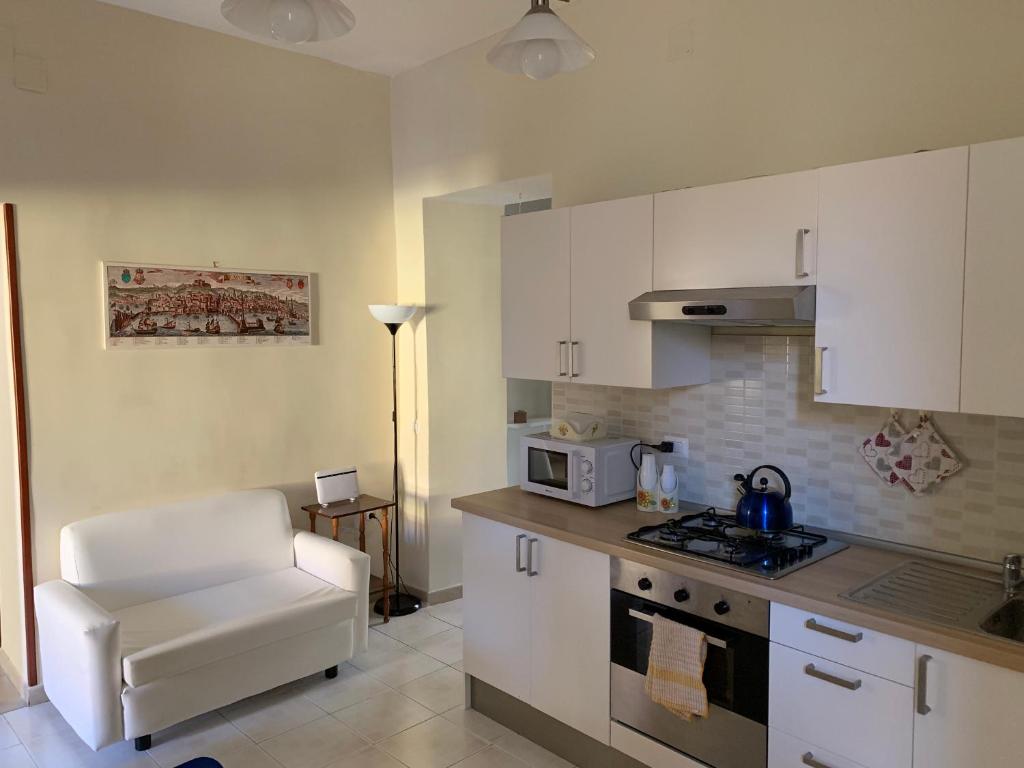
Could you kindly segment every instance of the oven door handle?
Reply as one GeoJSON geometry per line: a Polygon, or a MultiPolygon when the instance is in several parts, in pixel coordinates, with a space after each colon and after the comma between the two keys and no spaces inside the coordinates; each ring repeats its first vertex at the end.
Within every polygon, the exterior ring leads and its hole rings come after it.
{"type": "MultiPolygon", "coordinates": [[[[653,615],[644,613],[634,609],[629,609],[627,614],[631,617],[647,623],[653,624],[653,615]]],[[[724,649],[728,649],[727,641],[705,634],[708,644],[724,649]]]]}

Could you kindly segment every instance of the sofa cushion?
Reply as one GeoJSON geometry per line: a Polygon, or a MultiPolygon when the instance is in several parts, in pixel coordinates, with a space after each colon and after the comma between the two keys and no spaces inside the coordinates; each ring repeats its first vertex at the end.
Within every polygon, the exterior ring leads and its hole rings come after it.
{"type": "Polygon", "coordinates": [[[290,567],[279,570],[123,609],[112,613],[120,622],[124,680],[133,687],[191,670],[246,651],[355,617],[358,599],[355,594],[335,587],[297,568],[290,567]]]}

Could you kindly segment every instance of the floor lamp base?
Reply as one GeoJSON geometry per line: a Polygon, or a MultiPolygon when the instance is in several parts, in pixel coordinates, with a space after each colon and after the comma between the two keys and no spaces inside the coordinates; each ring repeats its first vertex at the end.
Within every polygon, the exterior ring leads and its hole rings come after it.
{"type": "MultiPolygon", "coordinates": [[[[391,617],[408,615],[414,613],[420,609],[422,605],[421,599],[407,593],[399,593],[391,593],[387,598],[389,602],[389,613],[391,617]]],[[[375,602],[374,607],[375,614],[384,615],[384,598],[382,597],[375,602]]]]}

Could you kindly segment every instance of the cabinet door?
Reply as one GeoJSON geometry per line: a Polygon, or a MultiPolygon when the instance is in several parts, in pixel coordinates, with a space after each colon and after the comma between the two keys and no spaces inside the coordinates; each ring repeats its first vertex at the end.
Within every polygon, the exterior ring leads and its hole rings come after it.
{"type": "Polygon", "coordinates": [[[971,146],[965,277],[961,411],[969,413],[1024,417],[1024,396],[1019,385],[1024,373],[1024,338],[1014,317],[1014,310],[1020,300],[1020,287],[1024,280],[1024,138],[971,146]]]}
{"type": "Polygon", "coordinates": [[[506,217],[502,223],[502,367],[505,378],[552,380],[568,379],[569,341],[570,209],[559,209],[506,217]]]}
{"type": "Polygon", "coordinates": [[[970,766],[1017,765],[1024,754],[1024,730],[1020,727],[1019,708],[1024,696],[1024,675],[945,652],[918,646],[917,712],[914,724],[914,768],[963,768],[970,766]],[[929,657],[923,665],[919,660],[929,657]]]}
{"type": "Polygon", "coordinates": [[[821,390],[816,390],[816,401],[946,411],[959,410],[960,370],[968,150],[964,147],[822,169],[820,175],[819,242],[816,345],[822,349],[821,390]]]}
{"type": "Polygon", "coordinates": [[[573,343],[573,382],[614,386],[648,388],[652,385],[652,322],[630,320],[628,302],[652,288],[652,271],[653,196],[644,196],[574,207],[572,211],[571,326],[573,343]]]}
{"type": "Polygon", "coordinates": [[[522,567],[526,564],[526,535],[512,527],[464,513],[462,527],[463,540],[464,668],[467,673],[523,701],[530,701],[530,580],[525,571],[517,572],[516,554],[517,540],[520,544],[522,567]]]}
{"type": "Polygon", "coordinates": [[[533,545],[533,566],[537,575],[530,579],[532,590],[531,637],[531,704],[537,709],[605,744],[609,743],[610,629],[610,567],[607,555],[544,537],[532,536],[536,541],[533,545]]]}
{"type": "Polygon", "coordinates": [[[654,289],[659,290],[811,284],[815,283],[818,203],[818,171],[807,171],[662,193],[655,196],[654,289]]]}

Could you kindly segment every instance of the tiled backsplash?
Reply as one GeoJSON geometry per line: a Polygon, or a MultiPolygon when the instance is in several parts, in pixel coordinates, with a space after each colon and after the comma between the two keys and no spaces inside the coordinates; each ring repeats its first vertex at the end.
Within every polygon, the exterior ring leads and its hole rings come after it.
{"type": "MultiPolygon", "coordinates": [[[[552,414],[581,411],[607,417],[610,432],[655,441],[670,433],[689,438],[690,456],[682,465],[680,498],[732,508],[737,497],[733,475],[764,463],[776,464],[789,474],[794,490],[793,504],[796,521],[864,536],[998,562],[1006,552],[1024,552],[1024,419],[941,413],[932,414],[934,424],[964,462],[964,469],[918,498],[902,488],[886,488],[858,454],[859,444],[882,426],[890,413],[883,408],[816,404],[812,395],[812,338],[805,336],[746,336],[718,335],[712,336],[712,383],[703,386],[656,391],[555,383],[552,393],[552,414]]],[[[908,430],[917,425],[918,413],[903,411],[902,420],[908,430]]]]}

